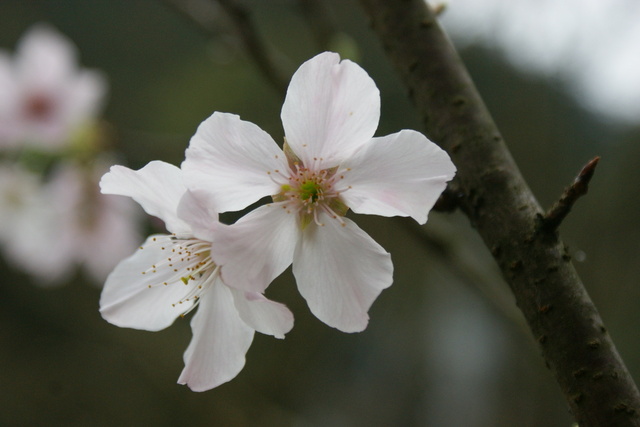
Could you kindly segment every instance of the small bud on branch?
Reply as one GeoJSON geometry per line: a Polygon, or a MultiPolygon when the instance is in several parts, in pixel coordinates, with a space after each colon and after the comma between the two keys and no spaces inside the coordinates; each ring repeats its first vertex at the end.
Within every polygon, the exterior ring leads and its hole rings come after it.
{"type": "Polygon", "coordinates": [[[556,230],[569,213],[577,200],[588,192],[588,185],[593,176],[600,158],[598,155],[584,166],[572,184],[566,188],[561,197],[543,217],[542,220],[540,230],[546,232],[552,232],[556,230]]]}

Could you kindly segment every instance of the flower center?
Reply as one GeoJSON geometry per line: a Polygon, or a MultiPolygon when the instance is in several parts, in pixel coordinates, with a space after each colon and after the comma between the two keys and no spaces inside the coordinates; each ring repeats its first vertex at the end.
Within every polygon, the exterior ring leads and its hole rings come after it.
{"type": "Polygon", "coordinates": [[[317,202],[319,196],[322,192],[322,188],[316,181],[308,180],[299,185],[299,194],[301,199],[307,201],[311,198],[311,203],[317,202]]]}
{"type": "MultiPolygon", "coordinates": [[[[145,275],[153,275],[157,277],[157,282],[148,285],[149,289],[160,286],[186,286],[183,298],[172,304],[175,308],[178,304],[191,303],[182,314],[182,317],[196,306],[202,293],[206,291],[219,275],[219,267],[213,261],[210,255],[211,243],[195,238],[183,238],[175,235],[154,236],[151,243],[167,255],[159,261],[141,273],[145,275]]],[[[141,246],[141,250],[146,248],[141,246]]]]}
{"type": "Polygon", "coordinates": [[[23,111],[26,118],[35,121],[44,121],[50,119],[55,110],[55,103],[52,98],[44,94],[33,94],[26,99],[23,111]]]}
{"type": "Polygon", "coordinates": [[[319,225],[325,225],[320,222],[318,215],[319,211],[324,211],[344,225],[344,221],[340,218],[345,215],[348,208],[341,200],[340,195],[343,190],[339,190],[339,182],[344,176],[336,173],[338,168],[326,169],[315,171],[305,167],[298,161],[290,162],[289,175],[280,175],[287,180],[287,184],[281,184],[281,191],[272,197],[275,202],[287,202],[282,206],[289,212],[295,212],[299,214],[302,228],[304,228],[313,221],[319,225]]]}

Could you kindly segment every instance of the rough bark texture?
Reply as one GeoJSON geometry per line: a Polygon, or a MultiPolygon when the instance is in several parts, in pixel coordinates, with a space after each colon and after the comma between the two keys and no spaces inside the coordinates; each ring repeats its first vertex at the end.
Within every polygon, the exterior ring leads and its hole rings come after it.
{"type": "Polygon", "coordinates": [[[457,177],[451,184],[452,191],[461,193],[460,206],[492,252],[510,286],[549,367],[563,391],[577,421],[581,427],[606,426],[640,426],[640,395],[576,272],[556,230],[542,227],[542,210],[520,173],[458,55],[423,0],[360,0],[373,28],[402,77],[424,123],[428,136],[448,151],[458,169],[457,177]]]}

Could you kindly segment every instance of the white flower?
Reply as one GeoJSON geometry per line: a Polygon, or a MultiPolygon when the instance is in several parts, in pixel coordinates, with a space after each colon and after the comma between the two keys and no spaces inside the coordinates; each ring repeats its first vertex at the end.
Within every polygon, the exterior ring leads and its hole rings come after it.
{"type": "Polygon", "coordinates": [[[154,331],[167,327],[178,317],[199,306],[191,322],[193,338],[184,355],[185,367],[178,381],[196,391],[208,390],[234,378],[244,366],[246,353],[256,331],[282,338],[293,327],[293,316],[284,305],[268,300],[260,292],[244,292],[227,286],[220,278],[221,267],[213,261],[211,241],[217,231],[217,214],[186,190],[182,180],[182,171],[177,167],[161,162],[152,162],[137,172],[121,166],[114,166],[103,178],[100,184],[103,193],[130,196],[139,203],[147,213],[163,220],[170,234],[151,236],[135,254],[120,263],[107,279],[100,301],[100,312],[107,321],[118,326],[154,331]]]}
{"type": "Polygon", "coordinates": [[[16,224],[24,218],[34,212],[40,211],[44,206],[39,202],[42,197],[41,192],[40,178],[36,174],[32,173],[16,164],[0,164],[0,242],[6,244],[14,239],[16,235],[16,224]]]}
{"type": "Polygon", "coordinates": [[[94,71],[78,69],[76,49],[70,41],[49,27],[42,25],[38,25],[29,30],[20,41],[13,59],[0,51],[0,147],[15,147],[24,144],[35,145],[44,150],[55,150],[69,142],[75,132],[97,114],[106,91],[106,83],[102,75],[94,71]]]}
{"type": "Polygon", "coordinates": [[[426,222],[428,212],[455,173],[455,168],[446,153],[418,132],[407,130],[383,137],[373,138],[379,120],[380,104],[379,93],[372,79],[356,64],[347,60],[341,62],[338,54],[325,52],[304,63],[293,76],[281,113],[286,142],[284,153],[269,135],[252,123],[242,121],[235,115],[215,113],[201,124],[191,141],[183,167],[187,187],[196,195],[206,199],[221,212],[239,210],[265,196],[273,195],[273,203],[259,207],[230,226],[222,226],[216,235],[213,253],[224,266],[223,276],[227,284],[248,291],[260,292],[292,263],[298,287],[313,313],[325,323],[346,332],[362,331],[368,323],[368,310],[381,291],[391,285],[393,267],[388,253],[344,214],[350,209],[357,213],[412,217],[421,224],[426,222]]]}
{"type": "Polygon", "coordinates": [[[63,284],[71,276],[78,266],[82,266],[95,283],[102,283],[117,263],[139,245],[140,237],[138,230],[140,217],[137,206],[130,200],[114,196],[101,196],[97,184],[99,176],[106,170],[100,163],[80,166],[71,162],[63,162],[52,171],[47,182],[41,183],[39,177],[22,172],[16,165],[7,170],[15,172],[11,180],[5,174],[0,174],[1,201],[0,216],[3,223],[0,229],[7,257],[16,265],[34,277],[39,285],[50,286],[63,284]]]}

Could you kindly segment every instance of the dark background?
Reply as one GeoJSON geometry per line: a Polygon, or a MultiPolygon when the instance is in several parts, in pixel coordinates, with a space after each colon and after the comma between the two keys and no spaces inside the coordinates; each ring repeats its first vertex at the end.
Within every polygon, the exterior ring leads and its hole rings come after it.
{"type": "MultiPolygon", "coordinates": [[[[195,393],[175,383],[182,368],[182,355],[191,337],[188,319],[180,319],[165,331],[155,333],[117,328],[102,320],[98,312],[99,287],[79,275],[64,287],[44,290],[0,258],[0,426],[222,425],[226,426],[569,426],[572,422],[568,409],[489,254],[462,214],[431,213],[429,224],[421,228],[404,219],[354,216],[357,222],[393,255],[396,282],[373,304],[369,329],[359,334],[345,334],[325,326],[310,314],[288,270],[266,291],[269,297],[286,303],[296,316],[296,325],[283,342],[257,333],[247,357],[247,365],[236,379],[209,392],[195,393]]],[[[209,20],[217,35],[207,34],[165,2],[153,0],[1,0],[0,5],[0,48],[12,51],[21,35],[34,23],[48,22],[76,43],[84,66],[100,69],[109,77],[110,95],[103,117],[114,127],[114,145],[132,169],[157,159],[178,164],[197,125],[215,110],[235,113],[261,126],[278,141],[283,136],[279,116],[283,95],[272,88],[245,54],[232,25],[221,11],[213,10],[209,20]]],[[[575,103],[555,81],[517,73],[490,49],[474,47],[460,52],[526,178],[543,206],[550,206],[586,162],[598,154],[602,158],[588,195],[579,201],[561,229],[586,286],[633,376],[640,380],[640,285],[637,279],[640,269],[638,129],[602,120],[575,103]]],[[[382,116],[378,136],[420,126],[403,88],[354,1],[335,0],[322,3],[329,23],[338,32],[328,45],[360,63],[372,76],[382,93],[382,116]]],[[[305,17],[298,1],[247,1],[262,37],[287,73],[324,48],[314,36],[314,21],[305,17]]]]}

